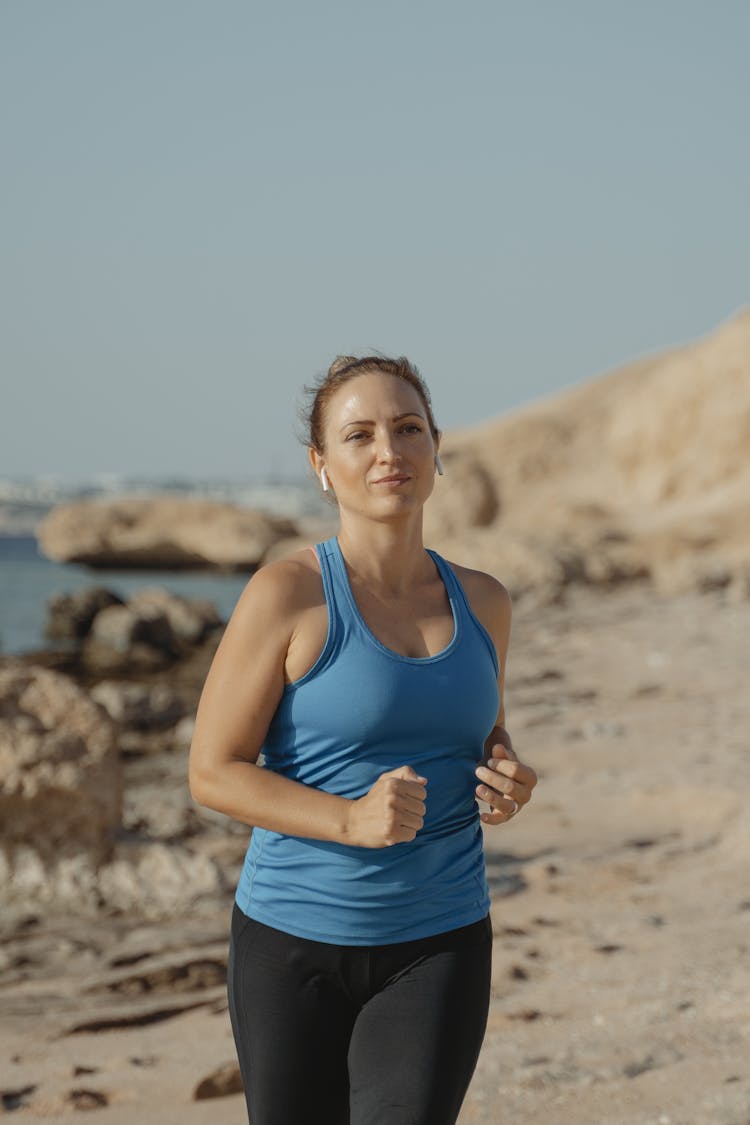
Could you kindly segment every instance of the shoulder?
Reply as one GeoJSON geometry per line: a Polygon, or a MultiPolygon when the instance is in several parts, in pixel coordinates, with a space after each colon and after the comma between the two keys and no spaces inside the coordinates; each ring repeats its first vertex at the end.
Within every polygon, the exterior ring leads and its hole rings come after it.
{"type": "Polygon", "coordinates": [[[485,572],[462,566],[445,560],[454,572],[463,589],[472,611],[492,639],[495,649],[499,672],[499,682],[502,686],[510,641],[512,610],[512,604],[509,592],[502,582],[492,575],[485,572]]]}
{"type": "Polygon", "coordinates": [[[300,613],[320,604],[324,599],[323,585],[318,560],[309,547],[262,566],[253,574],[240,595],[233,614],[233,618],[250,619],[254,621],[284,621],[293,627],[300,613]]]}
{"type": "Polygon", "coordinates": [[[486,572],[474,569],[446,560],[470,598],[475,597],[489,608],[502,613],[510,612],[512,604],[510,594],[505,585],[494,576],[486,572]]]}

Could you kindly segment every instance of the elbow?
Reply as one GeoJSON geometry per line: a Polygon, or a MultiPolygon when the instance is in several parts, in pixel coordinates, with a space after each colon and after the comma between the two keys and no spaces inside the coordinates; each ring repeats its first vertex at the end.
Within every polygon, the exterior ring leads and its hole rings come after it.
{"type": "Polygon", "coordinates": [[[204,771],[199,771],[194,765],[189,767],[188,774],[188,785],[190,796],[197,805],[208,807],[209,803],[208,797],[209,781],[204,771]]]}
{"type": "Polygon", "coordinates": [[[188,786],[191,797],[196,804],[220,812],[226,812],[227,803],[232,804],[236,796],[237,784],[245,779],[247,766],[253,764],[242,758],[242,777],[237,776],[235,761],[217,761],[209,764],[205,762],[200,767],[196,758],[188,765],[188,786]]]}
{"type": "Polygon", "coordinates": [[[198,806],[204,806],[205,802],[202,789],[201,790],[199,780],[190,777],[188,783],[189,792],[192,799],[198,806]]]}
{"type": "Polygon", "coordinates": [[[202,741],[196,737],[194,732],[188,755],[187,770],[188,776],[187,780],[190,796],[197,805],[209,807],[210,797],[210,792],[214,785],[215,765],[212,754],[202,741]]]}

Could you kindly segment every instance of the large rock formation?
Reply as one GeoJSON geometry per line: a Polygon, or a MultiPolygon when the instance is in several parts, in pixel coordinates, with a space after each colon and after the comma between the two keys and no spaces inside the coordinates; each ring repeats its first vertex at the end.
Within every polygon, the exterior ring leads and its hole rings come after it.
{"type": "Polygon", "coordinates": [[[441,456],[446,476],[436,479],[433,495],[424,512],[424,533],[427,540],[451,534],[459,534],[471,528],[491,526],[499,517],[499,500],[497,490],[490,474],[482,462],[465,449],[455,452],[448,449],[441,456]]]}
{"type": "Polygon", "coordinates": [[[474,428],[447,434],[445,440],[446,477],[438,480],[429,506],[430,543],[458,562],[491,570],[517,594],[534,589],[554,598],[569,581],[606,585],[626,580],[652,580],[664,591],[729,587],[741,598],[750,594],[750,310],[729,321],[703,341],[637,362],[474,428]],[[483,469],[494,493],[498,516],[484,528],[472,517],[473,501],[469,493],[464,520],[460,505],[447,491],[448,467],[463,459],[483,469]]]}
{"type": "MultiPolygon", "coordinates": [[[[0,910],[75,910],[78,917],[104,912],[162,919],[181,909],[195,914],[229,892],[221,867],[210,855],[217,831],[213,818],[194,806],[187,784],[187,746],[177,747],[169,736],[186,708],[164,684],[148,687],[135,683],[101,682],[89,694],[64,675],[9,657],[0,659],[0,910]],[[128,740],[138,734],[141,740],[157,733],[165,735],[163,748],[145,771],[139,770],[128,740]]],[[[239,824],[229,846],[217,849],[236,864],[244,853],[247,829],[239,824]]]]}
{"type": "Polygon", "coordinates": [[[103,708],[115,723],[132,727],[138,730],[164,729],[175,726],[185,715],[185,704],[166,684],[151,685],[143,683],[102,680],[91,689],[91,698],[103,708]]]}
{"type": "Polygon", "coordinates": [[[160,587],[148,587],[135,592],[127,603],[104,587],[87,587],[70,594],[55,594],[47,603],[46,634],[54,638],[64,638],[72,642],[66,651],[71,655],[63,669],[73,675],[85,672],[88,679],[115,674],[147,674],[168,667],[189,656],[209,638],[220,632],[224,625],[213,603],[207,599],[187,599],[160,587]]]}
{"type": "Polygon", "coordinates": [[[72,593],[63,593],[52,596],[47,602],[46,635],[51,639],[62,639],[79,640],[87,634],[96,615],[103,609],[124,604],[122,599],[112,591],[102,587],[92,586],[72,593]]]}
{"type": "Polygon", "coordinates": [[[111,499],[94,499],[59,505],[39,525],[37,533],[40,550],[53,560],[78,563],[94,568],[167,569],[218,569],[229,571],[251,570],[258,566],[268,550],[278,540],[296,533],[293,521],[223,502],[167,496],[151,497],[134,496],[111,499]]]}
{"type": "Polygon", "coordinates": [[[19,879],[19,871],[35,857],[39,865],[54,867],[84,852],[95,867],[113,855],[114,835],[121,822],[124,793],[115,730],[106,713],[67,677],[8,658],[0,664],[0,822],[2,826],[2,852],[6,879],[19,879]]]}

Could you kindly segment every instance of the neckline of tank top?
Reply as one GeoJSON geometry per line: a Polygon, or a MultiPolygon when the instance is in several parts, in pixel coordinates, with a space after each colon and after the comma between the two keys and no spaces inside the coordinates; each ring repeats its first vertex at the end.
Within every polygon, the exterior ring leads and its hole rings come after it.
{"type": "Polygon", "coordinates": [[[416,665],[425,665],[445,659],[452,654],[458,644],[461,631],[460,617],[457,594],[443,568],[448,569],[448,564],[429,548],[425,548],[435,564],[437,571],[446,591],[453,619],[453,634],[448,644],[441,651],[426,657],[413,657],[400,653],[384,644],[368,626],[358,606],[351,586],[345,560],[336,535],[329,540],[333,545],[342,573],[344,592],[350,607],[364,633],[377,648],[394,660],[416,665]]]}

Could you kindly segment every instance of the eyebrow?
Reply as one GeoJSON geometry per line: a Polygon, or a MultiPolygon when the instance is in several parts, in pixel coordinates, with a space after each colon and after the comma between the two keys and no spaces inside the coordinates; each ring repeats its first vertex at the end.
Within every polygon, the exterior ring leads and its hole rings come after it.
{"type": "MultiPolygon", "coordinates": [[[[415,417],[424,422],[426,420],[419,412],[404,412],[393,417],[392,421],[396,422],[407,417],[415,417]]],[[[356,421],[350,421],[344,424],[340,429],[343,430],[352,425],[373,425],[375,424],[373,420],[358,420],[356,421]]]]}

